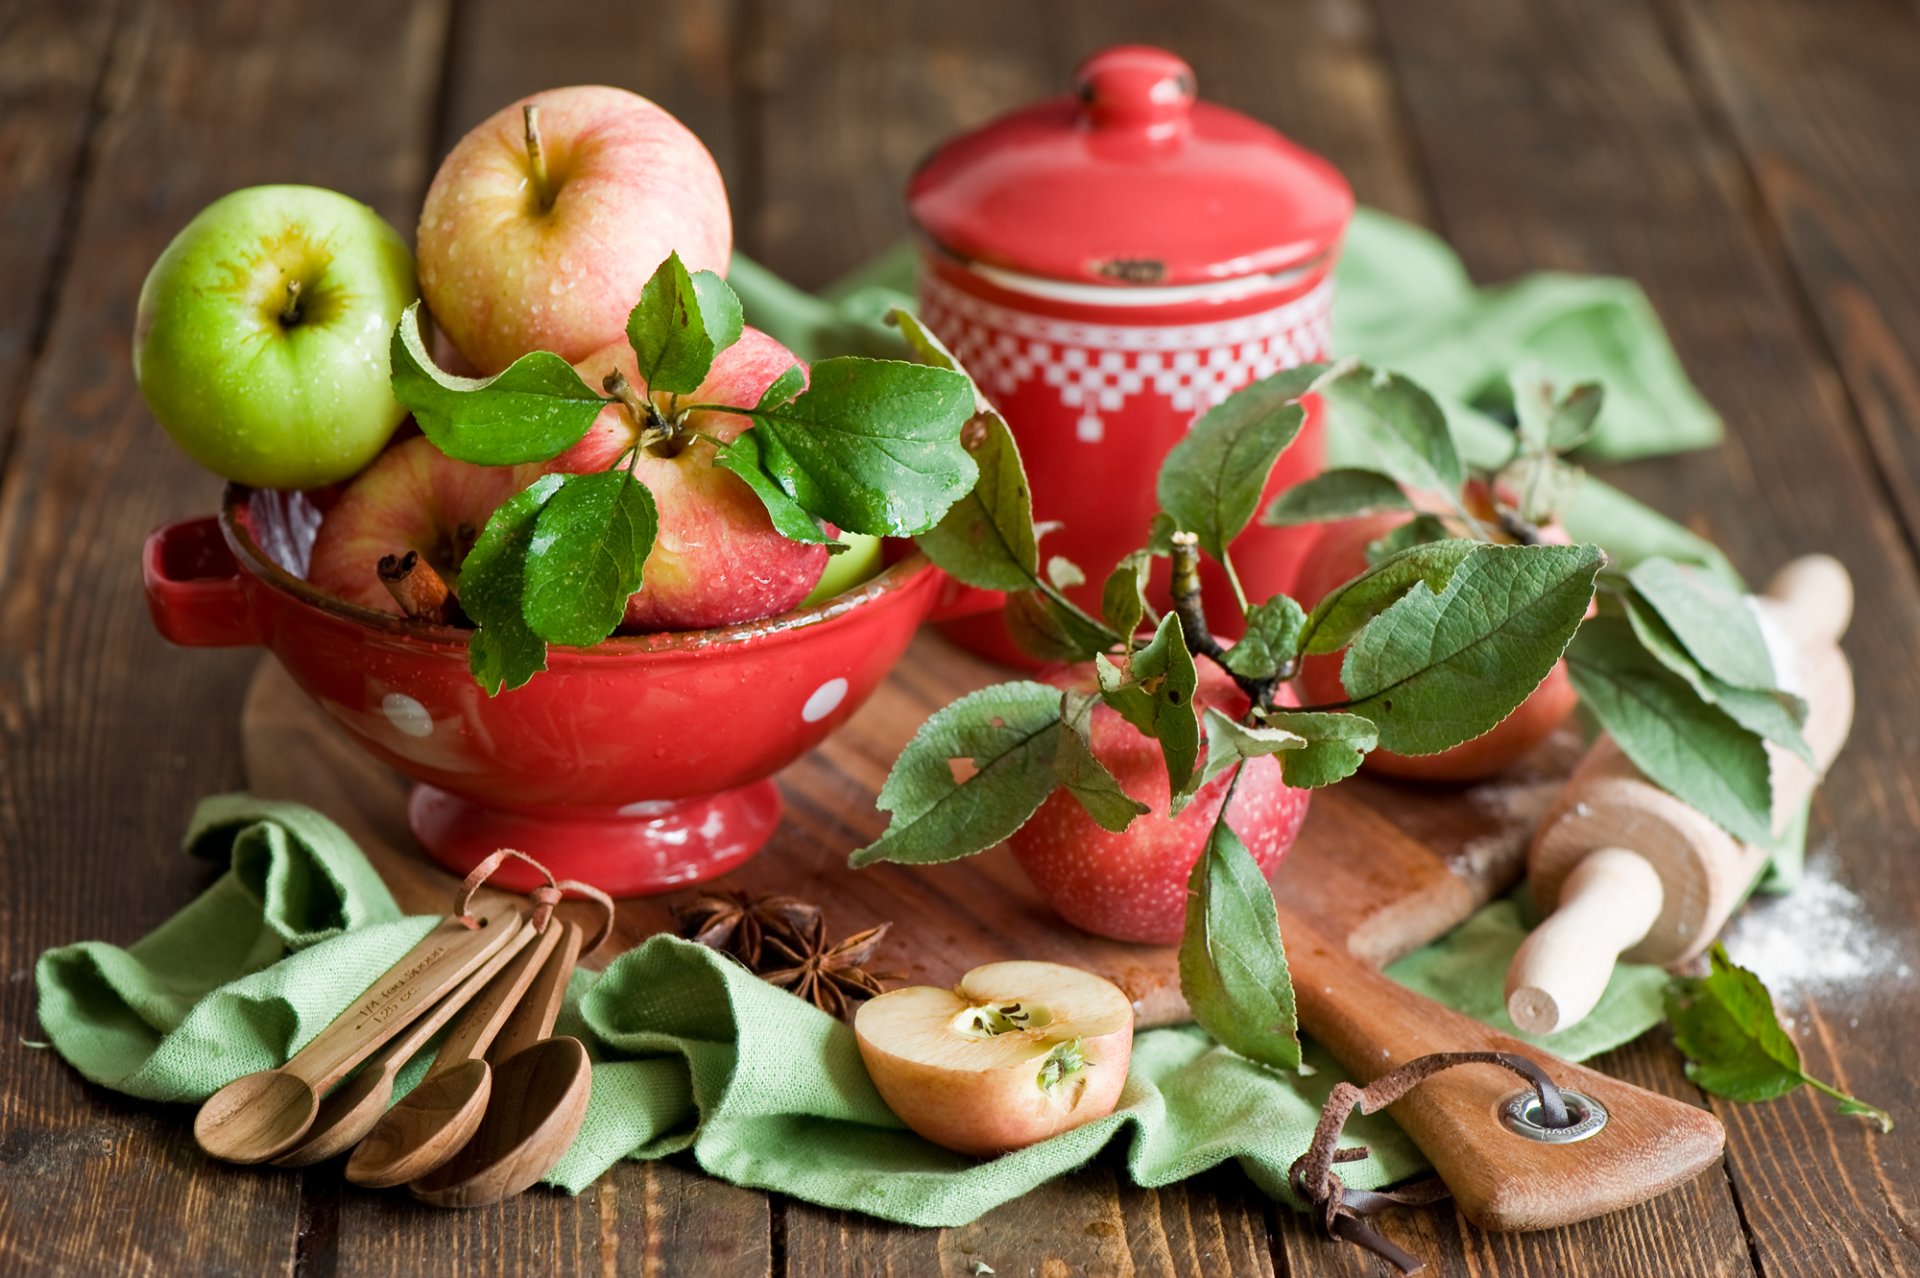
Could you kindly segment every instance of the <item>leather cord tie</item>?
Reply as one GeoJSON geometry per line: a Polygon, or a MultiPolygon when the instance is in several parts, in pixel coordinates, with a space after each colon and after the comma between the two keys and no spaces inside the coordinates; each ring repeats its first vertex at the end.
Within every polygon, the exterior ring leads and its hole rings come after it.
{"type": "Polygon", "coordinates": [[[556,881],[550,871],[533,857],[514,849],[502,848],[491,854],[475,866],[462,883],[456,899],[455,916],[469,928],[477,926],[477,920],[470,912],[471,899],[478,888],[488,880],[508,858],[516,858],[534,868],[546,879],[546,883],[533,889],[528,895],[535,905],[533,920],[537,931],[544,931],[556,907],[569,892],[590,900],[600,907],[602,914],[601,925],[581,950],[582,959],[596,951],[611,933],[615,915],[615,904],[610,896],[596,887],[573,880],[556,881]]]}
{"type": "Polygon", "coordinates": [[[1529,1058],[1506,1052],[1471,1051],[1431,1054],[1414,1059],[1361,1088],[1343,1080],[1328,1095],[1308,1150],[1291,1165],[1288,1179],[1296,1195],[1318,1210],[1322,1226],[1330,1236],[1367,1248],[1407,1276],[1422,1271],[1424,1263],[1389,1240],[1361,1219],[1392,1206],[1422,1206],[1441,1201],[1451,1195],[1438,1176],[1386,1191],[1346,1188],[1333,1165],[1365,1159],[1369,1152],[1366,1146],[1335,1148],[1351,1112],[1371,1115],[1393,1104],[1430,1077],[1452,1067],[1470,1064],[1495,1064],[1517,1074],[1535,1089],[1541,1106],[1540,1124],[1547,1127],[1564,1127],[1570,1122],[1563,1097],[1542,1068],[1529,1058]]]}

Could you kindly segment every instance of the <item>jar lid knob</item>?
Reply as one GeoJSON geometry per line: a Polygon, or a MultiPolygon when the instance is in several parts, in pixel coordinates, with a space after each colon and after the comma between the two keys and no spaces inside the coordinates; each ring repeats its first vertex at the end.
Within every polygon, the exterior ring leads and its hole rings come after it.
{"type": "Polygon", "coordinates": [[[1141,129],[1158,135],[1183,125],[1197,96],[1194,72],[1186,62],[1170,52],[1144,45],[1121,45],[1102,50],[1084,60],[1075,73],[1074,81],[1083,119],[1096,127],[1141,129]]]}

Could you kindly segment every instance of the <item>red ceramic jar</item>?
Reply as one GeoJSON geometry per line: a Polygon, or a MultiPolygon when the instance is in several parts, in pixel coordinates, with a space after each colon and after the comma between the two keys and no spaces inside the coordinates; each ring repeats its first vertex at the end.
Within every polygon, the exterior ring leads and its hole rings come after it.
{"type": "MultiPolygon", "coordinates": [[[[347,603],[311,587],[302,576],[321,513],[306,494],[229,488],[221,514],[156,529],[144,547],[143,576],[152,618],[163,637],[186,646],[265,646],[335,725],[366,751],[414,780],[409,823],[431,858],[460,875],[501,846],[525,850],[562,878],[580,879],[620,896],[668,890],[721,875],[754,854],[772,834],[782,806],[771,775],[820,743],[879,686],[929,613],[977,607],[978,593],[957,586],[916,553],[898,561],[871,580],[817,606],[719,630],[615,637],[590,648],[550,648],[547,670],[522,687],[489,698],[468,674],[468,630],[419,624],[347,603]]],[[[531,869],[513,862],[497,876],[504,887],[525,891],[540,881],[531,869]]]]}
{"type": "MultiPolygon", "coordinates": [[[[1335,168],[1253,119],[1196,98],[1194,73],[1179,57],[1156,49],[1124,45],[1093,55],[1076,72],[1074,94],[1015,111],[944,145],[913,176],[906,196],[924,246],[919,298],[923,320],[946,342],[1003,412],[1021,446],[1039,520],[1060,522],[1043,549],[1075,561],[1089,577],[1075,601],[1096,611],[1101,583],[1116,559],[1143,544],[1156,503],[1155,479],[1161,460],[1199,414],[1249,382],[1328,355],[1333,263],[1354,203],[1349,187],[1335,168]]],[[[1291,587],[1312,531],[1255,525],[1233,544],[1234,562],[1253,600],[1291,587]]],[[[1325,452],[1321,424],[1310,403],[1307,425],[1270,480],[1270,494],[1320,470],[1325,452]]],[[[1013,654],[997,618],[953,624],[963,644],[1004,658],[1013,654]]],[[[1238,633],[1238,616],[1223,575],[1209,562],[1206,597],[1219,630],[1238,633]]]]}

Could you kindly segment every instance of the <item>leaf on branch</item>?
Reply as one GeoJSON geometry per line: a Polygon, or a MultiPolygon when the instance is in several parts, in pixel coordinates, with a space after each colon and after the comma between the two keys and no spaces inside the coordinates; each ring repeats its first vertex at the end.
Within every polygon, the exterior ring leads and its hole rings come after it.
{"type": "Polygon", "coordinates": [[[627,321],[627,338],[636,355],[638,371],[649,391],[689,394],[698,389],[707,376],[716,356],[739,340],[743,330],[742,306],[728,284],[712,271],[688,272],[677,253],[670,253],[648,280],[627,321]]]}
{"type": "Polygon", "coordinates": [[[1021,650],[1043,661],[1071,663],[1082,662],[1119,644],[1120,638],[1072,604],[1035,591],[1020,591],[1008,594],[1003,616],[1009,636],[1021,650]]]}
{"type": "Polygon", "coordinates": [[[1145,549],[1132,552],[1120,560],[1104,583],[1102,598],[1102,614],[1108,626],[1131,645],[1133,637],[1148,614],[1148,607],[1145,596],[1152,563],[1152,554],[1145,549]]]}
{"type": "Polygon", "coordinates": [[[1335,366],[1311,387],[1321,398],[1331,432],[1340,432],[1359,442],[1381,470],[1405,486],[1424,491],[1451,495],[1458,493],[1466,477],[1442,410],[1426,391],[1404,376],[1354,363],[1335,366]]]}
{"type": "Polygon", "coordinates": [[[1345,648],[1369,622],[1421,582],[1437,593],[1445,588],[1456,568],[1483,544],[1469,539],[1451,539],[1408,549],[1374,565],[1327,594],[1310,612],[1299,640],[1302,653],[1325,654],[1345,648]]]}
{"type": "Polygon", "coordinates": [[[785,369],[767,388],[762,394],[756,405],[757,409],[770,411],[788,403],[804,389],[807,383],[806,369],[800,364],[796,363],[785,369]]]}
{"type": "Polygon", "coordinates": [[[390,345],[391,386],[395,398],[408,409],[434,446],[451,458],[483,465],[508,465],[548,460],[560,454],[586,434],[605,405],[615,402],[586,384],[565,360],[546,351],[527,354],[491,378],[468,378],[446,373],[435,365],[425,346],[417,302],[407,308],[397,324],[390,345]]]}
{"type": "Polygon", "coordinates": [[[1758,620],[1746,598],[1721,579],[1665,558],[1651,558],[1634,565],[1626,574],[1635,591],[1655,611],[1702,669],[1734,687],[1770,690],[1777,686],[1777,676],[1758,620]]]}
{"type": "Polygon", "coordinates": [[[1220,1043],[1243,1056],[1272,1066],[1298,1070],[1301,1064],[1295,1000],[1271,889],[1247,848],[1226,823],[1224,807],[1190,876],[1186,928],[1179,952],[1180,987],[1197,1022],[1220,1043]]]}
{"type": "Polygon", "coordinates": [[[1299,640],[1306,626],[1307,615],[1296,601],[1284,595],[1277,595],[1254,606],[1246,615],[1246,633],[1226,652],[1224,663],[1231,672],[1244,678],[1259,679],[1271,677],[1297,657],[1299,640]]]}
{"type": "Polygon", "coordinates": [[[740,477],[762,502],[776,531],[790,540],[807,543],[825,543],[831,555],[848,549],[847,544],[826,533],[818,521],[793,499],[767,467],[755,429],[747,429],[719,448],[714,457],[714,464],[740,477]]]}
{"type": "Polygon", "coordinates": [[[1089,737],[1092,710],[1100,698],[1069,691],[1062,696],[1060,738],[1053,762],[1054,776],[1099,826],[1115,833],[1124,831],[1135,817],[1146,814],[1151,808],[1128,795],[1109,771],[1090,750],[1089,737]]]}
{"type": "Polygon", "coordinates": [[[1298,400],[1322,369],[1316,364],[1283,371],[1238,390],[1200,417],[1167,455],[1160,468],[1157,491],[1160,507],[1179,527],[1195,532],[1202,548],[1219,561],[1224,558],[1227,546],[1252,520],[1265,485],[1276,460],[1296,438],[1305,418],[1298,400]]]}
{"type": "Polygon", "coordinates": [[[1189,786],[1199,754],[1199,727],[1194,699],[1198,683],[1197,670],[1185,642],[1178,617],[1170,613],[1164,617],[1151,642],[1133,653],[1125,673],[1103,656],[1095,658],[1103,699],[1143,734],[1160,743],[1172,795],[1191,793],[1189,786]]]}
{"type": "Polygon", "coordinates": [[[1603,555],[1596,545],[1479,546],[1455,568],[1444,589],[1436,592],[1422,582],[1416,584],[1363,628],[1344,659],[1341,676],[1353,711],[1375,722],[1381,747],[1409,756],[1436,753],[1492,730],[1526,699],[1559,659],[1586,612],[1603,555]]]}
{"type": "Polygon", "coordinates": [[[546,643],[528,626],[522,611],[528,550],[534,538],[537,516],[565,480],[560,474],[549,474],[539,479],[495,510],[462,564],[460,595],[462,608],[478,627],[469,644],[469,665],[474,678],[490,696],[521,686],[546,667],[546,643]]]}
{"type": "Polygon", "coordinates": [[[1294,485],[1281,493],[1266,509],[1262,519],[1267,525],[1288,526],[1324,522],[1413,509],[1412,504],[1398,484],[1387,475],[1366,469],[1345,468],[1328,470],[1294,485]]]}
{"type": "MultiPolygon", "coordinates": [[[[1060,780],[1054,765],[1063,740],[1062,691],[1036,682],[1023,681],[991,686],[961,698],[932,715],[899,755],[878,797],[876,806],[892,815],[889,827],[877,841],[852,853],[849,864],[857,868],[879,861],[926,865],[961,858],[997,845],[1025,823],[1060,780]],[[964,780],[956,778],[955,761],[966,761],[971,770],[964,780]]],[[[1094,799],[1104,809],[1106,800],[1094,799]]]]}
{"type": "Polygon", "coordinates": [[[1567,651],[1568,669],[1580,700],[1624,753],[1653,782],[1693,806],[1743,841],[1764,845],[1771,842],[1772,798],[1769,762],[1761,738],[1706,701],[1640,644],[1625,619],[1602,615],[1584,625],[1567,651]]]}
{"type": "Polygon", "coordinates": [[[974,412],[962,431],[962,442],[978,469],[978,478],[971,490],[951,507],[935,526],[918,537],[919,546],[937,566],[958,579],[982,589],[1023,590],[1039,585],[1039,560],[1028,485],[1018,448],[1005,422],[985,398],[957,358],[910,313],[896,308],[888,315],[921,362],[965,376],[973,396],[974,412]]]}
{"type": "Polygon", "coordinates": [[[848,531],[876,535],[913,536],[929,531],[973,487],[979,471],[961,440],[961,430],[972,415],[973,393],[967,378],[950,370],[900,361],[841,356],[814,363],[807,390],[789,403],[770,408],[732,409],[755,419],[765,469],[803,509],[848,531]]]}
{"type": "Polygon", "coordinates": [[[1278,709],[1263,714],[1266,725],[1302,738],[1306,744],[1279,755],[1286,784],[1301,789],[1324,788],[1357,772],[1365,755],[1378,745],[1378,729],[1372,721],[1358,714],[1335,712],[1307,712],[1278,709]]]}
{"type": "Polygon", "coordinates": [[[1838,1100],[1840,1113],[1864,1116],[1884,1133],[1892,1129],[1891,1115],[1806,1074],[1796,1045],[1780,1025],[1771,995],[1754,973],[1733,963],[1718,942],[1710,950],[1710,974],[1704,978],[1675,980],[1666,990],[1666,1010],[1676,1045],[1687,1058],[1686,1075],[1705,1091],[1737,1101],[1754,1102],[1774,1099],[1806,1084],[1838,1100]]]}
{"type": "Polygon", "coordinates": [[[1190,791],[1183,797],[1177,796],[1171,813],[1176,816],[1199,790],[1243,761],[1303,749],[1308,743],[1306,738],[1289,730],[1272,726],[1251,726],[1241,724],[1210,705],[1202,714],[1207,744],[1204,762],[1190,791]]]}
{"type": "Polygon", "coordinates": [[[1638,593],[1630,591],[1621,597],[1621,609],[1642,646],[1669,670],[1683,678],[1698,696],[1727,713],[1736,723],[1785,748],[1812,765],[1813,754],[1801,731],[1807,714],[1804,701],[1783,692],[1735,687],[1703,670],[1659,615],[1638,593]]]}
{"type": "Polygon", "coordinates": [[[624,469],[581,475],[567,475],[539,511],[527,551],[521,611],[529,627],[548,643],[587,647],[609,636],[622,620],[628,597],[640,588],[643,568],[658,529],[658,516],[651,493],[624,469]]]}

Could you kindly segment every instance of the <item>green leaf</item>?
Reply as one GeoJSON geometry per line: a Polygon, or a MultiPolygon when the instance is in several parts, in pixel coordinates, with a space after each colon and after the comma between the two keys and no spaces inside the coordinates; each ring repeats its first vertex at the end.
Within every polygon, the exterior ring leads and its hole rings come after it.
{"type": "Polygon", "coordinates": [[[1103,828],[1116,833],[1126,830],[1135,817],[1146,814],[1151,808],[1129,796],[1090,749],[1089,738],[1091,711],[1100,699],[1091,695],[1066,692],[1061,701],[1061,733],[1052,767],[1058,783],[1070,793],[1093,820],[1103,828]]]}
{"type": "Polygon", "coordinates": [[[1461,489],[1465,476],[1442,410],[1426,391],[1405,377],[1359,364],[1336,366],[1314,385],[1332,428],[1365,449],[1380,470],[1406,486],[1425,491],[1453,495],[1461,489]]]}
{"type": "Polygon", "coordinates": [[[1455,570],[1483,544],[1467,539],[1454,539],[1413,547],[1376,564],[1328,593],[1312,608],[1298,642],[1303,653],[1324,654],[1344,649],[1375,616],[1387,609],[1415,585],[1422,583],[1437,593],[1445,588],[1455,570]]]}
{"type": "Polygon", "coordinates": [[[841,356],[814,363],[807,391],[785,405],[735,410],[755,419],[765,468],[802,508],[846,530],[874,535],[916,536],[928,531],[974,486],[979,470],[961,440],[961,429],[973,414],[973,390],[967,378],[949,370],[909,362],[841,356]]]}
{"type": "Polygon", "coordinates": [[[1666,1008],[1678,1049],[1688,1058],[1687,1076],[1707,1092],[1742,1102],[1768,1101],[1807,1084],[1837,1099],[1840,1112],[1868,1117],[1884,1133],[1892,1129],[1892,1118],[1885,1112],[1806,1075],[1797,1047],[1779,1023],[1771,995],[1754,973],[1733,963],[1718,942],[1710,952],[1710,974],[1704,978],[1676,980],[1667,987],[1666,1008]]]}
{"type": "Polygon", "coordinates": [[[1634,565],[1626,575],[1637,593],[1655,610],[1702,669],[1733,686],[1769,690],[1777,687],[1777,678],[1759,621],[1745,598],[1725,582],[1702,571],[1664,558],[1651,558],[1634,565]]]}
{"type": "Polygon", "coordinates": [[[703,383],[717,354],[737,342],[743,330],[743,313],[737,297],[718,275],[708,270],[689,274],[677,253],[671,253],[648,280],[627,321],[627,337],[637,357],[637,369],[649,392],[692,393],[703,383]]]}
{"type": "Polygon", "coordinates": [[[785,369],[763,392],[756,406],[762,410],[772,410],[790,402],[806,386],[807,376],[804,366],[796,363],[785,369]]]}
{"type": "Polygon", "coordinates": [[[1163,460],[1158,479],[1158,503],[1179,527],[1195,532],[1203,549],[1220,561],[1229,543],[1250,523],[1275,461],[1296,438],[1304,420],[1304,409],[1296,402],[1322,369],[1316,364],[1283,371],[1238,390],[1200,417],[1163,460]]]}
{"type": "Polygon", "coordinates": [[[1620,597],[1622,610],[1639,641],[1662,665],[1685,680],[1698,696],[1726,712],[1736,723],[1784,747],[1812,765],[1813,755],[1801,732],[1807,710],[1803,701],[1784,693],[1734,687],[1703,670],[1658,614],[1639,594],[1630,592],[1620,597]]]}
{"type": "Polygon", "coordinates": [[[1346,468],[1329,470],[1294,485],[1281,493],[1268,507],[1263,516],[1265,524],[1281,526],[1308,524],[1413,509],[1411,503],[1397,483],[1388,476],[1371,470],[1346,468]]]}
{"type": "Polygon", "coordinates": [[[1296,1070],[1302,1065],[1294,996],[1271,889],[1250,853],[1226,823],[1224,807],[1190,876],[1186,928],[1179,952],[1180,987],[1197,1022],[1220,1043],[1243,1056],[1273,1066],[1296,1070]]]}
{"type": "Polygon", "coordinates": [[[1160,743],[1172,795],[1186,793],[1199,755],[1199,727],[1194,699],[1199,678],[1176,616],[1170,613],[1163,618],[1151,642],[1133,653],[1125,674],[1103,656],[1096,659],[1103,699],[1143,734],[1160,743]]]}
{"type": "Polygon", "coordinates": [[[843,552],[847,545],[826,533],[819,522],[791,497],[767,468],[761,451],[756,428],[743,431],[717,450],[713,463],[740,477],[762,502],[775,529],[787,538],[798,542],[826,544],[830,554],[843,552]]]}
{"type": "Polygon", "coordinates": [[[1769,764],[1761,738],[1706,701],[1643,646],[1623,618],[1602,615],[1583,625],[1567,652],[1568,670],[1580,699],[1624,753],[1653,782],[1693,806],[1743,841],[1764,845],[1771,842],[1771,788],[1769,764]]]}
{"type": "Polygon", "coordinates": [[[1381,563],[1413,547],[1448,540],[1451,534],[1442,520],[1432,514],[1422,513],[1401,524],[1383,536],[1368,543],[1364,549],[1369,565],[1381,563]]]}
{"type": "Polygon", "coordinates": [[[962,442],[978,469],[978,478],[971,490],[951,507],[935,526],[917,539],[921,548],[936,565],[958,579],[983,589],[1024,590],[1039,584],[1039,560],[1031,507],[1031,496],[1018,448],[1005,422],[980,393],[970,376],[948,349],[910,313],[896,309],[888,315],[922,362],[966,376],[975,402],[972,418],[962,430],[962,442]]]}
{"type": "Polygon", "coordinates": [[[643,568],[658,529],[658,516],[651,493],[625,469],[581,475],[567,475],[539,511],[527,552],[521,610],[529,627],[548,643],[587,647],[607,637],[621,622],[629,596],[640,588],[643,568]]]}
{"type": "Polygon", "coordinates": [[[1365,627],[1347,653],[1341,672],[1352,710],[1374,721],[1382,748],[1409,755],[1436,753],[1490,731],[1525,700],[1558,661],[1586,612],[1603,555],[1596,545],[1480,546],[1458,565],[1441,592],[1418,583],[1365,627]]]}
{"type": "Polygon", "coordinates": [[[1063,740],[1061,690],[1034,682],[1024,681],[991,686],[963,697],[933,714],[901,752],[878,796],[877,806],[893,817],[881,838],[851,854],[850,864],[856,868],[880,861],[926,865],[961,858],[995,846],[1024,824],[1057,783],[1054,761],[1063,740]],[[955,762],[964,761],[972,771],[961,780],[955,776],[955,762]]]}
{"type": "Polygon", "coordinates": [[[1146,591],[1152,564],[1152,555],[1145,549],[1132,552],[1120,560],[1104,583],[1102,597],[1102,614],[1108,626],[1130,642],[1147,614],[1146,591]]]}
{"type": "MultiPolygon", "coordinates": [[[[1210,705],[1202,714],[1207,743],[1205,759],[1191,792],[1195,793],[1242,761],[1302,749],[1307,743],[1305,738],[1287,730],[1270,726],[1250,726],[1239,723],[1210,705]]],[[[1176,816],[1183,803],[1173,809],[1176,816]]]]}
{"type": "Polygon", "coordinates": [[[553,459],[584,436],[607,404],[615,402],[587,385],[564,359],[547,352],[529,353],[492,378],[467,378],[446,373],[435,365],[423,342],[417,302],[407,308],[395,328],[390,347],[391,386],[396,399],[409,410],[433,445],[451,458],[483,465],[509,465],[553,459]]]}
{"type": "Polygon", "coordinates": [[[545,475],[495,510],[462,564],[460,584],[461,607],[478,627],[469,644],[469,665],[474,678],[490,696],[522,685],[545,668],[546,644],[526,623],[522,610],[527,553],[534,538],[537,516],[566,479],[560,474],[545,475]]]}
{"type": "Polygon", "coordinates": [[[1365,755],[1378,744],[1378,728],[1372,721],[1358,714],[1335,712],[1303,712],[1280,709],[1268,712],[1263,717],[1266,724],[1304,739],[1305,744],[1280,755],[1285,783],[1301,789],[1319,788],[1344,779],[1358,770],[1365,755]]]}
{"type": "Polygon", "coordinates": [[[1069,602],[1053,598],[1036,591],[1023,591],[1008,594],[1003,616],[1009,636],[1025,652],[1043,661],[1072,663],[1085,661],[1117,645],[1121,640],[1069,602]]]}
{"type": "Polygon", "coordinates": [[[1246,633],[1227,651],[1224,661],[1229,670],[1242,677],[1257,679],[1271,677],[1297,657],[1299,640],[1306,626],[1307,615],[1296,601],[1284,595],[1277,595],[1254,606],[1246,616],[1246,633]]]}

